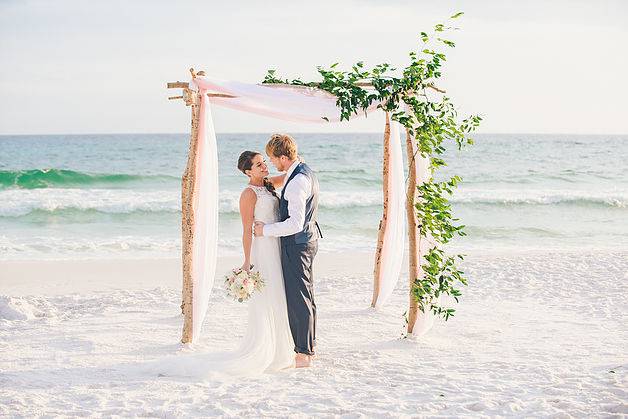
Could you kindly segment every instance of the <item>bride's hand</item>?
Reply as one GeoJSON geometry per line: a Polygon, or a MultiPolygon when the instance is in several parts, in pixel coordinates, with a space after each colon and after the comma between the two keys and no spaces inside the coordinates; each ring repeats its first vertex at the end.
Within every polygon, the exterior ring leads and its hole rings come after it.
{"type": "Polygon", "coordinates": [[[248,262],[244,262],[240,269],[246,271],[246,272],[250,272],[250,270],[252,267],[253,266],[249,263],[248,262]]]}

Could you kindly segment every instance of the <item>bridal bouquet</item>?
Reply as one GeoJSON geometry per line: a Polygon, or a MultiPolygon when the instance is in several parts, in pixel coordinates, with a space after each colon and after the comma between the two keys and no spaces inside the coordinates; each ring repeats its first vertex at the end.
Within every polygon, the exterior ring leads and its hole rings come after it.
{"type": "Polygon", "coordinates": [[[264,281],[259,272],[248,271],[248,272],[240,268],[233,268],[229,274],[225,275],[225,285],[228,295],[240,302],[242,302],[249,299],[254,291],[260,291],[264,286],[264,281]]]}

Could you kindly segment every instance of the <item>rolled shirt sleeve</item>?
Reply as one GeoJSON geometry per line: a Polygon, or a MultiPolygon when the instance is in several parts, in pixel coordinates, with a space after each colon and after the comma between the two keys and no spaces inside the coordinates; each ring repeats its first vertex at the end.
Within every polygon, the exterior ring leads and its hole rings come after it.
{"type": "Polygon", "coordinates": [[[288,202],[288,218],[284,221],[265,225],[263,229],[263,236],[280,237],[292,235],[302,231],[304,227],[306,206],[306,202],[311,194],[311,183],[308,177],[299,173],[289,182],[284,193],[284,197],[288,202]]]}

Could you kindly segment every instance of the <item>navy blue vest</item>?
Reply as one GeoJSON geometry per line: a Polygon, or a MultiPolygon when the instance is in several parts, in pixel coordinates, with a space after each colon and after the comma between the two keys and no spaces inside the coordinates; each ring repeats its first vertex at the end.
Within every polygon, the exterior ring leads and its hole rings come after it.
{"type": "Polygon", "coordinates": [[[319,184],[317,179],[312,170],[304,163],[299,163],[286,181],[282,190],[279,205],[279,211],[280,221],[284,221],[289,218],[288,209],[288,202],[284,196],[288,184],[296,175],[301,174],[307,176],[311,183],[312,187],[311,194],[306,201],[305,219],[302,231],[292,235],[281,237],[281,242],[282,246],[307,243],[323,237],[317,222],[318,199],[319,193],[319,184]]]}

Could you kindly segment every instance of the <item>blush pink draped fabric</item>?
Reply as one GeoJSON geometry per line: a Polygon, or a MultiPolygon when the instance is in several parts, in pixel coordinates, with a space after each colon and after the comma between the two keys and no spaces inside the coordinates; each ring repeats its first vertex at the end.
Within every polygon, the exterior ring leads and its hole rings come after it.
{"type": "MultiPolygon", "coordinates": [[[[190,82],[190,88],[197,91],[224,94],[232,97],[209,97],[204,93],[200,108],[199,147],[197,158],[197,185],[194,198],[194,231],[192,272],[193,292],[193,342],[197,341],[206,312],[216,273],[216,260],[218,217],[218,165],[216,139],[211,113],[210,104],[293,122],[318,123],[327,123],[326,118],[332,122],[340,120],[340,111],[336,104],[336,97],[324,91],[315,88],[281,85],[261,85],[227,81],[205,77],[197,77],[190,82]]],[[[399,278],[403,258],[405,238],[405,194],[402,151],[398,124],[391,125],[391,175],[389,181],[390,223],[385,236],[380,281],[380,295],[376,306],[382,306],[390,296],[399,278]]],[[[366,112],[374,112],[378,104],[373,104],[366,112]]]]}

